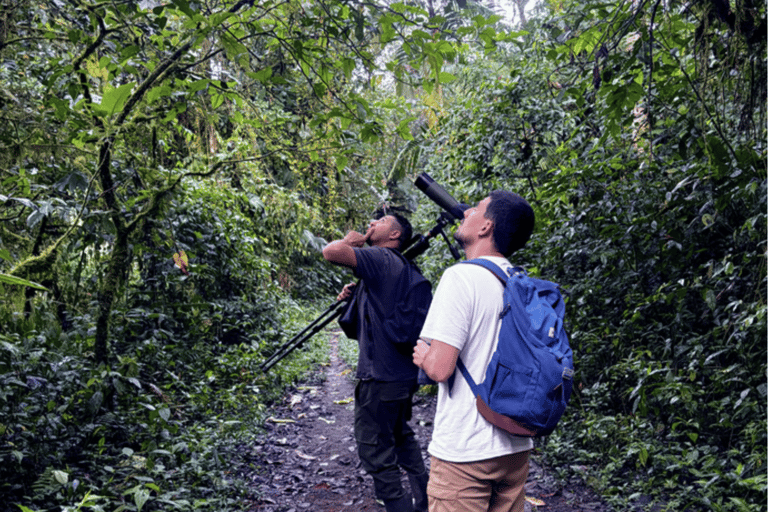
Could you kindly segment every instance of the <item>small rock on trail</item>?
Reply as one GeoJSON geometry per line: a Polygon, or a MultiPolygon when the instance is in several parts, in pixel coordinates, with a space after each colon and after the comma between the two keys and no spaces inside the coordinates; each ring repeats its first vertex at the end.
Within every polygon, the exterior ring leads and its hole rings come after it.
{"type": "MultiPolygon", "coordinates": [[[[299,512],[305,510],[316,512],[383,512],[384,508],[377,503],[374,496],[372,480],[362,468],[357,455],[353,432],[353,399],[355,382],[350,370],[338,355],[338,332],[331,339],[330,365],[321,367],[322,374],[288,390],[283,401],[270,407],[271,415],[264,424],[265,430],[254,446],[244,447],[241,456],[252,469],[248,478],[252,483],[248,508],[249,512],[299,512]]],[[[589,489],[576,483],[563,489],[538,463],[535,451],[526,488],[532,503],[526,503],[526,512],[611,512],[611,508],[589,489]]],[[[412,426],[422,447],[425,463],[429,468],[429,457],[426,450],[431,434],[436,402],[435,395],[419,393],[414,398],[412,426]]],[[[404,475],[404,485],[409,488],[404,475]]]]}

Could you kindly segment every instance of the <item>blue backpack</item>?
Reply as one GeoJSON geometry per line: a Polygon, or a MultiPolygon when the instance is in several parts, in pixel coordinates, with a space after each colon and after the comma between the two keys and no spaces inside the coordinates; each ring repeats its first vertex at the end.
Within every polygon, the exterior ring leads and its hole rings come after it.
{"type": "Polygon", "coordinates": [[[570,398],[574,373],[573,356],[563,324],[565,305],[558,286],[548,281],[529,277],[522,268],[516,267],[509,270],[509,275],[492,262],[484,259],[474,259],[463,262],[482,266],[492,271],[505,286],[498,345],[487,368],[484,381],[479,385],[475,383],[461,360],[457,360],[457,365],[476,397],[478,410],[488,421],[514,435],[528,437],[539,437],[551,434],[562,415],[570,398]]]}

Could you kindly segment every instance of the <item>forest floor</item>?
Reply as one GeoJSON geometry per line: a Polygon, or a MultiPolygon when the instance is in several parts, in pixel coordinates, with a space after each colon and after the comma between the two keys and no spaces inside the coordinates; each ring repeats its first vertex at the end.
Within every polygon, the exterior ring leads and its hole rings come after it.
{"type": "MultiPolygon", "coordinates": [[[[331,339],[331,356],[329,365],[320,367],[320,373],[286,391],[283,401],[272,406],[262,434],[255,445],[242,448],[239,473],[251,483],[248,510],[252,512],[298,512],[304,510],[315,512],[383,512],[384,508],[375,502],[372,480],[361,467],[356,450],[353,433],[353,398],[355,382],[350,369],[338,355],[338,336],[335,332],[331,339]]],[[[606,504],[592,490],[578,482],[569,482],[567,486],[557,482],[541,464],[540,457],[534,449],[526,490],[526,512],[609,512],[613,509],[606,504]]],[[[431,437],[436,398],[435,394],[417,393],[414,402],[412,425],[421,444],[425,462],[429,467],[429,457],[425,449],[431,437]]]]}

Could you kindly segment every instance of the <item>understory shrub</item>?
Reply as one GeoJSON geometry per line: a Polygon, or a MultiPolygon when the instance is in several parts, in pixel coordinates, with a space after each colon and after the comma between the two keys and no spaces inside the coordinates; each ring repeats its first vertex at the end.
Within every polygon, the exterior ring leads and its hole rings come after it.
{"type": "MultiPolygon", "coordinates": [[[[327,358],[327,346],[324,336],[318,335],[265,376],[258,366],[264,359],[257,344],[224,344],[207,341],[174,340],[171,330],[160,338],[155,330],[147,330],[143,338],[136,336],[129,355],[118,355],[112,368],[94,364],[91,348],[94,339],[82,336],[93,328],[79,324],[70,331],[51,338],[35,331],[0,333],[0,463],[0,501],[39,510],[61,507],[90,507],[96,510],[141,510],[142,505],[183,510],[239,510],[242,498],[248,491],[234,465],[243,446],[252,442],[266,413],[269,402],[279,397],[284,387],[302,376],[308,367],[327,358]]],[[[299,330],[312,316],[313,310],[286,299],[274,309],[274,321],[289,331],[299,330]]]]}

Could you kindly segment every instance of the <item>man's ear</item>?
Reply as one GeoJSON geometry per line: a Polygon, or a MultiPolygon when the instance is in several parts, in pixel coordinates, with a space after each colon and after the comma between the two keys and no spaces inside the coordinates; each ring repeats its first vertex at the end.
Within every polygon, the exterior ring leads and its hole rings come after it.
{"type": "Polygon", "coordinates": [[[394,229],[389,232],[389,239],[392,240],[397,240],[400,238],[401,234],[401,230],[397,229],[394,229]]]}
{"type": "Polygon", "coordinates": [[[491,219],[484,218],[484,222],[478,233],[479,237],[491,236],[493,231],[494,224],[491,219]]]}

